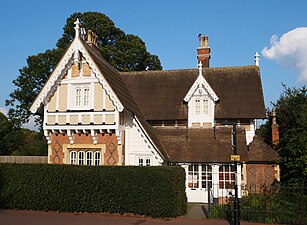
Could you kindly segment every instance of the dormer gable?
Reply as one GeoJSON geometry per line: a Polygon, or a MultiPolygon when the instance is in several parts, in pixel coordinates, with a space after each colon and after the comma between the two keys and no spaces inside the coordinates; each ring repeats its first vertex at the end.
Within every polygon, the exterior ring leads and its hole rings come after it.
{"type": "Polygon", "coordinates": [[[214,118],[215,104],[219,99],[209,84],[204,77],[202,73],[202,63],[200,62],[198,66],[199,70],[199,74],[197,78],[189,90],[184,99],[184,100],[188,105],[188,127],[204,127],[208,126],[212,127],[214,124],[214,118]]]}

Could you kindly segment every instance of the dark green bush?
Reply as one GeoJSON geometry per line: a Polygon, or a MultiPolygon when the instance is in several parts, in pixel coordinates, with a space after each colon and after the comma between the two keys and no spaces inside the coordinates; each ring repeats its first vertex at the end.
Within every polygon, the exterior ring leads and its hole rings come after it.
{"type": "Polygon", "coordinates": [[[155,217],[174,217],[186,214],[185,175],[184,170],[179,167],[169,167],[165,166],[159,167],[97,167],[63,165],[33,164],[0,164],[0,208],[17,209],[53,211],[68,212],[90,212],[131,213],[155,217]]]}

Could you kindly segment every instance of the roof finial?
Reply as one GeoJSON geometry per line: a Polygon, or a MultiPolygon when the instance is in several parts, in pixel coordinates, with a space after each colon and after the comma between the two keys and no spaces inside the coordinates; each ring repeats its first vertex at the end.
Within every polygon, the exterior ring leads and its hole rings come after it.
{"type": "Polygon", "coordinates": [[[74,30],[75,28],[75,38],[78,38],[79,36],[80,28],[79,24],[80,26],[80,24],[78,17],[74,23],[75,25],[74,30]]]}
{"type": "Polygon", "coordinates": [[[202,62],[200,60],[198,66],[199,71],[199,75],[202,75],[202,62]]]}
{"type": "Polygon", "coordinates": [[[260,56],[258,52],[256,52],[255,55],[255,65],[259,67],[260,63],[260,56]]]}

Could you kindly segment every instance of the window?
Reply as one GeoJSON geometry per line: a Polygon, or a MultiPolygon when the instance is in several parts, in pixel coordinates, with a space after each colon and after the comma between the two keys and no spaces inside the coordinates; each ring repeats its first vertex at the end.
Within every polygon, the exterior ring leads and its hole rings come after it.
{"type": "Polygon", "coordinates": [[[71,151],[70,154],[70,164],[71,164],[75,165],[76,163],[77,153],[75,151],[71,151]]]}
{"type": "Polygon", "coordinates": [[[206,165],[202,164],[202,170],[201,174],[202,178],[202,188],[212,188],[212,167],[210,165],[206,165]]]}
{"type": "Polygon", "coordinates": [[[234,189],[235,184],[235,180],[234,165],[223,165],[219,167],[219,188],[224,189],[234,189]]]}
{"type": "Polygon", "coordinates": [[[195,114],[198,115],[200,114],[200,99],[195,99],[195,114]]]}
{"type": "Polygon", "coordinates": [[[78,165],[84,165],[84,152],[83,151],[79,151],[78,154],[78,165]]]}
{"type": "Polygon", "coordinates": [[[146,160],[146,166],[150,166],[150,159],[148,157],[146,160]]]}
{"type": "Polygon", "coordinates": [[[74,97],[75,100],[74,105],[76,107],[89,107],[90,105],[90,88],[86,86],[82,87],[77,87],[73,90],[75,90],[74,97]]]}
{"type": "Polygon", "coordinates": [[[75,105],[77,106],[81,106],[81,88],[76,88],[75,99],[75,105]]]}
{"type": "Polygon", "coordinates": [[[89,106],[89,88],[85,88],[84,91],[84,106],[89,106]]]}
{"type": "Polygon", "coordinates": [[[94,154],[94,165],[96,166],[100,165],[100,152],[96,151],[94,154]]]}
{"type": "Polygon", "coordinates": [[[208,99],[206,98],[204,99],[203,100],[203,112],[204,114],[208,114],[208,99]]]}
{"type": "Polygon", "coordinates": [[[199,169],[198,165],[194,164],[193,165],[189,165],[188,170],[188,187],[194,189],[200,187],[198,186],[199,180],[199,169]]]}
{"type": "Polygon", "coordinates": [[[138,160],[139,164],[139,166],[144,166],[144,162],[143,158],[139,158],[138,160]]]}
{"type": "Polygon", "coordinates": [[[101,159],[101,151],[100,153],[99,149],[93,149],[83,148],[85,149],[79,148],[81,149],[71,149],[70,153],[69,151],[70,159],[70,164],[86,165],[90,166],[94,165],[96,166],[100,165],[101,159]]]}
{"type": "Polygon", "coordinates": [[[92,152],[91,151],[87,151],[86,154],[86,165],[92,165],[92,152]]]}

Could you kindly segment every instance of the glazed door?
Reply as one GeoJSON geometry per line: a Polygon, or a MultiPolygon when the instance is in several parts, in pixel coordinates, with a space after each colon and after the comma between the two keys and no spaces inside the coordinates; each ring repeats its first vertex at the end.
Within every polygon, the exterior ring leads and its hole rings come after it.
{"type": "Polygon", "coordinates": [[[188,179],[187,194],[188,202],[197,202],[208,203],[208,199],[211,199],[210,194],[211,196],[212,182],[212,170],[211,165],[205,164],[190,164],[188,168],[187,181],[188,179]]]}

